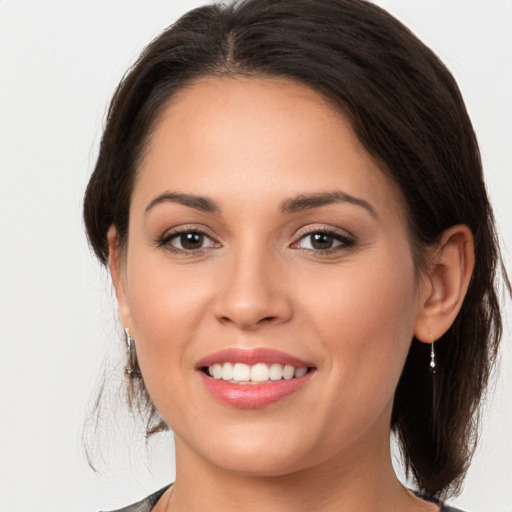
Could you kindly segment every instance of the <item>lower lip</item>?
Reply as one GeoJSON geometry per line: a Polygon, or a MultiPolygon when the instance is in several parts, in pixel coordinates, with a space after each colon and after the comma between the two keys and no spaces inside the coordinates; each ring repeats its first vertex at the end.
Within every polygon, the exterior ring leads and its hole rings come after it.
{"type": "Polygon", "coordinates": [[[220,401],[238,408],[260,408],[278,401],[301,389],[310,379],[314,372],[310,371],[305,375],[301,377],[288,380],[271,381],[261,384],[235,384],[219,379],[214,379],[199,371],[199,374],[206,388],[210,393],[214,397],[220,401]]]}

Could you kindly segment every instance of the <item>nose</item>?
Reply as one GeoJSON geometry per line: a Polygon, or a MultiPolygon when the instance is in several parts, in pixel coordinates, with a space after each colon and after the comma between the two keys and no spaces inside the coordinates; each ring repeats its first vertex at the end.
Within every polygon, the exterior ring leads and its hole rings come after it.
{"type": "Polygon", "coordinates": [[[221,284],[215,303],[214,310],[215,316],[221,323],[234,325],[245,331],[253,331],[270,324],[280,324],[289,321],[293,314],[293,310],[283,270],[277,256],[256,251],[245,251],[234,256],[225,262],[225,271],[219,276],[221,284]]]}

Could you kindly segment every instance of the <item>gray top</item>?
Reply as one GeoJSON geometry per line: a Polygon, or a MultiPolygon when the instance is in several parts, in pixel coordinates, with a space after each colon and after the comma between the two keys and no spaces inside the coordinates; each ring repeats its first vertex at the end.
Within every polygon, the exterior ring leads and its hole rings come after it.
{"type": "Polygon", "coordinates": [[[150,512],[164,493],[171,485],[165,487],[154,493],[142,500],[129,506],[112,512],[150,512]]]}
{"type": "MultiPolygon", "coordinates": [[[[138,502],[129,506],[112,512],[151,512],[153,508],[164,493],[170,486],[169,485],[138,502]]],[[[431,497],[418,495],[422,498],[436,503],[441,506],[441,512],[464,512],[459,509],[454,508],[446,505],[431,497]]]]}

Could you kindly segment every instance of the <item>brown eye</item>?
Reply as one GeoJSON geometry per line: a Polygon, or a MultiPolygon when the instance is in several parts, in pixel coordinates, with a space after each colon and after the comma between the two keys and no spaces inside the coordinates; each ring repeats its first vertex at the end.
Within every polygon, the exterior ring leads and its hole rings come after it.
{"type": "Polygon", "coordinates": [[[318,250],[322,250],[329,249],[333,246],[333,242],[335,241],[333,236],[326,233],[315,233],[310,235],[312,248],[318,250]]]}
{"type": "Polygon", "coordinates": [[[301,249],[307,251],[317,252],[317,254],[334,252],[352,247],[355,244],[353,239],[340,233],[328,231],[323,231],[319,230],[310,232],[301,236],[298,242],[294,243],[292,247],[297,249],[301,249]]]}
{"type": "Polygon", "coordinates": [[[195,251],[214,246],[215,242],[209,237],[197,231],[186,231],[188,232],[176,233],[172,237],[168,238],[166,243],[173,248],[183,251],[195,251]]]}
{"type": "Polygon", "coordinates": [[[326,232],[314,232],[303,236],[299,242],[298,246],[303,249],[319,250],[319,251],[332,249],[337,246],[341,246],[342,244],[338,237],[330,233],[326,232]]]}
{"type": "Polygon", "coordinates": [[[198,233],[186,233],[179,236],[179,239],[181,244],[181,248],[185,249],[190,250],[198,249],[202,247],[204,239],[204,236],[198,233]]]}

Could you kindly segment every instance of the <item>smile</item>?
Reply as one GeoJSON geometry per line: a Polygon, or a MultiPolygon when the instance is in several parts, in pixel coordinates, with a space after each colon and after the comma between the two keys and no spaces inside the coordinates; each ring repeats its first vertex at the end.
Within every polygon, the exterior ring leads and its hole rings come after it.
{"type": "Polygon", "coordinates": [[[308,367],[302,366],[297,368],[291,365],[283,365],[278,363],[274,363],[269,365],[261,362],[254,365],[250,365],[242,363],[233,363],[227,362],[222,364],[217,363],[209,366],[206,370],[208,375],[213,378],[219,380],[227,381],[234,384],[252,384],[285,380],[289,380],[302,377],[308,372],[308,367]]]}
{"type": "Polygon", "coordinates": [[[237,408],[260,408],[276,402],[303,389],[316,373],[315,365],[286,353],[266,348],[247,349],[242,347],[223,350],[208,356],[199,361],[196,367],[203,384],[210,396],[224,403],[237,408]]]}

